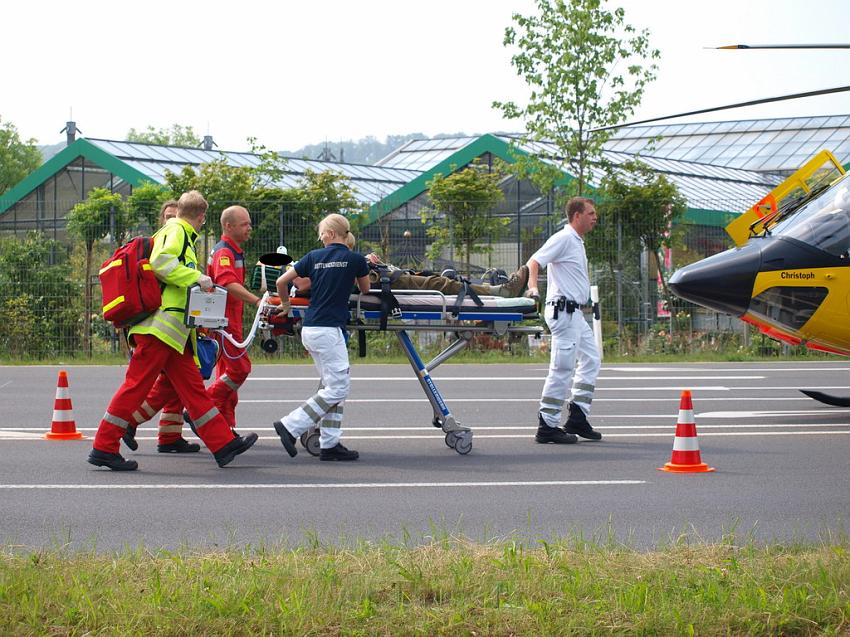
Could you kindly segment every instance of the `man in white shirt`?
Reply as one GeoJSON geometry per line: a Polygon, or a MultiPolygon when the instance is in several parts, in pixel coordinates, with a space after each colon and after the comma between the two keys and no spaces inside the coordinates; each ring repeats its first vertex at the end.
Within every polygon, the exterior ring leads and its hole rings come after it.
{"type": "Polygon", "coordinates": [[[563,229],[552,235],[527,263],[529,274],[528,296],[540,297],[536,286],[540,268],[547,267],[547,285],[544,316],[551,334],[550,364],[541,399],[538,416],[538,429],[534,439],[539,443],[571,444],[577,442],[577,435],[590,440],[600,440],[603,436],[593,429],[588,421],[595,384],[601,365],[601,359],[592,332],[580,309],[589,303],[590,289],[586,255],[583,238],[598,222],[594,202],[588,198],[574,197],[568,201],[566,208],[568,223],[563,229]],[[570,389],[569,414],[566,424],[561,429],[560,424],[563,407],[570,389]]]}

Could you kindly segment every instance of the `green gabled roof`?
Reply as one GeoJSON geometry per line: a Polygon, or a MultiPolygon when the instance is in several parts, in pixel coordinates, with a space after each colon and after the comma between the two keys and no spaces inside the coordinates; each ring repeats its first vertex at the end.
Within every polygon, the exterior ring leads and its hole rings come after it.
{"type": "Polygon", "coordinates": [[[12,188],[0,196],[0,214],[5,213],[9,208],[46,181],[55,174],[78,158],[82,157],[102,167],[135,187],[146,181],[150,181],[149,177],[110,154],[84,139],[78,139],[50,159],[28,176],[12,188]]]}
{"type": "MultiPolygon", "coordinates": [[[[370,224],[421,194],[428,188],[427,184],[437,174],[447,175],[461,167],[465,166],[484,154],[489,153],[509,163],[515,163],[517,154],[528,155],[525,151],[521,150],[490,134],[485,134],[473,142],[462,148],[429,170],[421,174],[408,183],[371,206],[367,212],[366,224],[370,224]]],[[[564,182],[570,181],[571,177],[564,173],[564,182]]]]}
{"type": "MultiPolygon", "coordinates": [[[[373,205],[368,209],[366,223],[370,224],[423,193],[427,188],[427,183],[437,174],[448,174],[468,164],[488,152],[509,163],[515,163],[517,155],[530,155],[527,151],[512,145],[500,138],[490,134],[485,134],[457,151],[446,159],[373,205]]],[[[739,214],[720,209],[693,208],[689,207],[682,219],[683,223],[723,227],[739,214]]],[[[563,185],[574,178],[564,171],[563,178],[557,185],[563,185]]]]}

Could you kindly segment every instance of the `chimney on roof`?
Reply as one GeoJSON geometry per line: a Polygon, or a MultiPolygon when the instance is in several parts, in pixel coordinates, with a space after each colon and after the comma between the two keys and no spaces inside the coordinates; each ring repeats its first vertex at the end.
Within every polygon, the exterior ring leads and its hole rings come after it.
{"type": "Polygon", "coordinates": [[[71,145],[75,141],[77,132],[83,133],[81,130],[77,129],[75,121],[67,121],[65,127],[59,132],[66,132],[67,136],[67,145],[71,145]]]}
{"type": "Polygon", "coordinates": [[[336,162],[336,157],[333,153],[327,141],[325,141],[324,145],[322,150],[317,158],[318,161],[332,162],[336,162]]]}
{"type": "Polygon", "coordinates": [[[218,145],[213,141],[213,137],[210,135],[205,135],[203,139],[202,146],[203,150],[211,151],[215,145],[216,146],[218,145]]]}

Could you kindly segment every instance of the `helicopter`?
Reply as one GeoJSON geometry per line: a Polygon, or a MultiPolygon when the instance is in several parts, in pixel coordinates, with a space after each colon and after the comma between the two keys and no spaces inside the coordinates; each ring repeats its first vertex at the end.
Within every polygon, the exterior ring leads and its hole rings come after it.
{"type": "MultiPolygon", "coordinates": [[[[822,352],[850,357],[850,227],[850,175],[829,150],[822,150],[750,208],[725,227],[735,247],[679,269],[669,278],[668,287],[676,296],[712,310],[737,316],[774,340],[822,352]]],[[[729,104],[598,128],[602,131],[730,109],[850,91],[849,85],[729,104]]],[[[730,45],[710,48],[732,50],[765,49],[850,49],[850,43],[834,44],[806,44],[730,45]]],[[[850,407],[850,399],[811,390],[800,390],[807,396],[833,406],[850,407]]]]}
{"type": "MultiPolygon", "coordinates": [[[[850,357],[850,330],[848,296],[850,292],[850,176],[829,150],[822,150],[752,207],[725,227],[735,243],[735,247],[677,270],[668,282],[671,291],[679,297],[710,309],[734,315],[757,328],[764,334],[782,343],[850,357]]],[[[804,394],[826,404],[845,407],[850,406],[850,399],[829,395],[819,391],[801,390],[804,394]]]]}

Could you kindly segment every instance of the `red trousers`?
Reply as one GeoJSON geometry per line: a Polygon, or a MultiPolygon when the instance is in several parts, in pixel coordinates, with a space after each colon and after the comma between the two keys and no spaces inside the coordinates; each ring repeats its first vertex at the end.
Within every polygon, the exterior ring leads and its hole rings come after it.
{"type": "Polygon", "coordinates": [[[134,412],[138,411],[162,371],[165,378],[161,388],[165,401],[178,400],[188,411],[195,424],[198,436],[211,452],[216,452],[234,439],[234,434],[207,394],[200,372],[195,363],[191,348],[186,348],[181,354],[152,335],[138,334],[134,336],[136,345],[127,369],[124,382],[112,398],[95,436],[93,448],[108,453],[118,453],[122,436],[133,419],[134,412]]]}
{"type": "Polygon", "coordinates": [[[182,438],[183,418],[183,406],[179,399],[170,382],[164,374],[160,373],[153,387],[137,412],[133,412],[132,424],[136,427],[153,418],[158,411],[163,410],[159,421],[158,434],[158,444],[163,445],[173,443],[182,438]]]}
{"type": "MultiPolygon", "coordinates": [[[[235,410],[238,403],[238,390],[245,381],[252,370],[251,362],[246,350],[236,348],[227,339],[223,339],[223,350],[217,364],[217,380],[208,388],[208,393],[230,427],[236,428],[235,410]]],[[[241,329],[231,333],[238,342],[242,340],[241,329]]]]}

